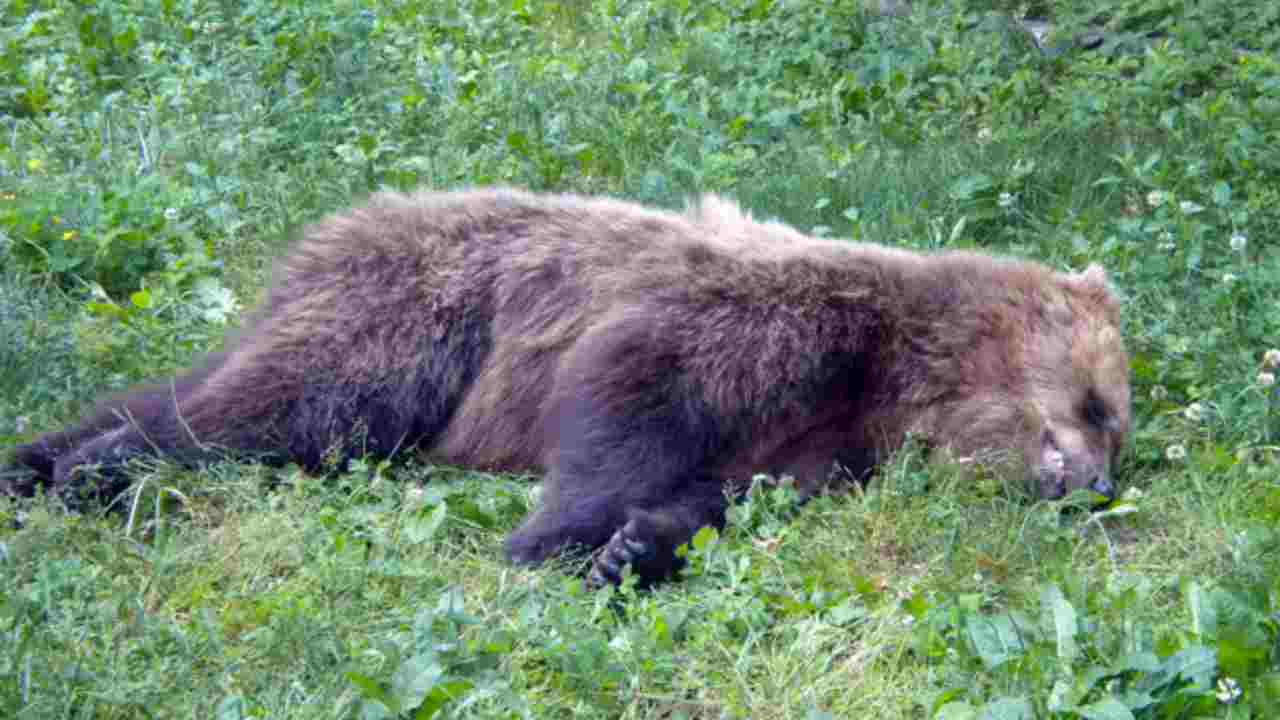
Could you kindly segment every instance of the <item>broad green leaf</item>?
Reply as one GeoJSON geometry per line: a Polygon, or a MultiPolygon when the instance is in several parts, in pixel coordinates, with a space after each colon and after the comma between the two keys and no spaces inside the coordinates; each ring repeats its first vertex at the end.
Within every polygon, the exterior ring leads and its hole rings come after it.
{"type": "Polygon", "coordinates": [[[395,702],[381,686],[378,682],[367,676],[350,670],[345,676],[359,691],[363,698],[381,703],[386,706],[394,712],[397,708],[395,702]]]}
{"type": "Polygon", "coordinates": [[[1225,207],[1230,205],[1232,197],[1232,190],[1230,184],[1221,180],[1214,184],[1213,193],[1213,200],[1218,206],[1225,207]]]}
{"type": "Polygon", "coordinates": [[[414,656],[402,663],[392,677],[390,693],[401,709],[411,709],[418,708],[444,676],[444,670],[434,652],[426,652],[414,656]]]}
{"type": "Polygon", "coordinates": [[[1113,674],[1133,671],[1145,673],[1157,672],[1161,666],[1160,658],[1153,653],[1148,651],[1130,653],[1111,665],[1111,670],[1113,674]]]}
{"type": "Polygon", "coordinates": [[[969,618],[966,627],[971,642],[976,652],[988,668],[994,668],[1023,652],[1026,647],[1022,635],[1030,629],[1018,626],[1010,615],[1003,614],[992,616],[977,616],[969,618]]]}
{"type": "Polygon", "coordinates": [[[129,317],[129,312],[113,303],[107,302],[90,302],[85,305],[87,311],[92,314],[98,316],[105,316],[119,319],[123,319],[129,317]]]}
{"type": "Polygon", "coordinates": [[[1134,720],[1134,715],[1126,706],[1114,697],[1107,697],[1100,701],[1079,707],[1075,710],[1079,715],[1088,720],[1134,720]]]}
{"type": "Polygon", "coordinates": [[[1050,585],[1044,589],[1041,596],[1042,606],[1050,616],[1055,635],[1058,658],[1066,663],[1072,662],[1078,655],[1076,637],[1078,630],[1076,611],[1056,585],[1050,585]]]}
{"type": "Polygon", "coordinates": [[[976,720],[978,717],[978,710],[969,703],[964,701],[952,701],[940,707],[932,720],[976,720]]]}
{"type": "Polygon", "coordinates": [[[450,702],[460,697],[471,689],[474,685],[469,680],[455,680],[442,683],[433,688],[418,707],[414,715],[414,720],[429,720],[433,717],[450,702]]]}
{"type": "Polygon", "coordinates": [[[949,187],[949,193],[953,199],[962,201],[969,200],[993,187],[993,182],[991,178],[984,174],[963,177],[949,187]]]}
{"type": "Polygon", "coordinates": [[[715,528],[708,526],[704,526],[697,531],[691,541],[691,547],[696,551],[704,551],[718,539],[718,533],[715,528]]]}
{"type": "Polygon", "coordinates": [[[1034,711],[1029,701],[1024,698],[1001,698],[988,703],[983,709],[979,720],[1035,720],[1034,711]]]}
{"type": "Polygon", "coordinates": [[[244,716],[244,701],[242,696],[238,695],[230,695],[223,699],[217,707],[215,714],[216,720],[241,720],[244,716]]]}
{"type": "Polygon", "coordinates": [[[1047,709],[1051,712],[1059,712],[1070,711],[1078,698],[1073,683],[1066,679],[1059,679],[1053,685],[1047,703],[1047,709]]]}
{"type": "Polygon", "coordinates": [[[1216,653],[1211,649],[1202,645],[1196,645],[1178,652],[1163,661],[1158,671],[1151,674],[1142,681],[1137,689],[1144,691],[1153,691],[1166,686],[1178,680],[1188,681],[1202,689],[1208,689],[1212,684],[1217,671],[1216,653]]]}
{"type": "Polygon", "coordinates": [[[442,501],[428,515],[417,514],[408,521],[404,529],[406,539],[413,544],[419,544],[431,539],[443,524],[448,515],[448,505],[442,501]]]}

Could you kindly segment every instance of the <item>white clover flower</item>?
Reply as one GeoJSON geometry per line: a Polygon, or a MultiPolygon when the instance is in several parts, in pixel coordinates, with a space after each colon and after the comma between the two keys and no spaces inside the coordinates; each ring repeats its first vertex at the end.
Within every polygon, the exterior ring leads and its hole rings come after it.
{"type": "Polygon", "coordinates": [[[1205,410],[1203,405],[1199,402],[1195,402],[1186,407],[1183,412],[1185,418],[1193,422],[1199,422],[1203,420],[1205,415],[1205,410]]]}
{"type": "Polygon", "coordinates": [[[1165,453],[1167,459],[1175,462],[1183,460],[1187,457],[1187,452],[1185,447],[1179,444],[1175,444],[1167,447],[1165,453]]]}
{"type": "Polygon", "coordinates": [[[981,127],[977,132],[977,140],[981,143],[986,143],[991,141],[993,137],[992,130],[988,127],[981,127]]]}
{"type": "Polygon", "coordinates": [[[1233,233],[1230,238],[1230,246],[1233,251],[1241,253],[1245,251],[1248,243],[1247,236],[1241,233],[1233,233]]]}
{"type": "Polygon", "coordinates": [[[1158,402],[1165,400],[1168,396],[1168,389],[1161,385],[1156,385],[1150,389],[1150,395],[1152,400],[1158,402]]]}
{"type": "Polygon", "coordinates": [[[1007,208],[1011,207],[1015,201],[1015,195],[1008,192],[1002,192],[997,200],[1000,207],[1007,208]]]}
{"type": "Polygon", "coordinates": [[[1222,283],[1229,285],[1234,283],[1238,280],[1238,276],[1232,273],[1224,273],[1222,277],[1222,283]]]}
{"type": "Polygon", "coordinates": [[[1204,210],[1204,207],[1193,202],[1189,201],[1182,201],[1179,205],[1181,212],[1188,215],[1196,214],[1204,210]]]}
{"type": "Polygon", "coordinates": [[[1229,677],[1223,677],[1217,683],[1217,689],[1216,696],[1220,703],[1225,704],[1233,704],[1241,697],[1243,690],[1236,681],[1229,677]]]}
{"type": "Polygon", "coordinates": [[[1167,193],[1157,190],[1153,190],[1147,194],[1147,202],[1150,207],[1155,208],[1164,204],[1168,199],[1167,193]]]}
{"type": "Polygon", "coordinates": [[[1275,373],[1270,372],[1260,372],[1257,377],[1258,384],[1263,387],[1271,387],[1275,385],[1276,381],[1275,373]]]}
{"type": "Polygon", "coordinates": [[[175,222],[179,217],[179,213],[178,209],[170,207],[164,211],[164,215],[165,219],[169,222],[175,222]]]}
{"type": "Polygon", "coordinates": [[[1280,368],[1280,349],[1270,349],[1265,353],[1263,361],[1264,367],[1273,368],[1280,368]]]}

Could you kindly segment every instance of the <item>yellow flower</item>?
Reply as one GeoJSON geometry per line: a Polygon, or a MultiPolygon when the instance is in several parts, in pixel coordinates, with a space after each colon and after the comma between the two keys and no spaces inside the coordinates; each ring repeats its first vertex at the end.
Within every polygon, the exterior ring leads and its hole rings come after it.
{"type": "Polygon", "coordinates": [[[63,233],[62,238],[65,241],[69,241],[73,240],[77,236],[77,232],[73,230],[69,230],[63,233]]]}

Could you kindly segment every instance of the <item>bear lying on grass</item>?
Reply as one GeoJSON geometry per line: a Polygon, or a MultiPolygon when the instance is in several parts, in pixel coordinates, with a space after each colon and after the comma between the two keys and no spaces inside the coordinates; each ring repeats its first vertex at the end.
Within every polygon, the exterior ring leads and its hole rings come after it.
{"type": "Polygon", "coordinates": [[[1110,465],[1129,427],[1129,384],[1117,304],[1100,267],[1063,275],[1033,263],[961,252],[924,255],[885,247],[814,239],[780,224],[756,222],[732,204],[710,196],[682,215],[610,200],[493,189],[416,195],[379,194],[364,208],[329,218],[311,227],[282,263],[266,301],[227,348],[184,376],[104,402],[81,424],[17,448],[16,461],[33,471],[9,490],[29,494],[41,481],[62,495],[91,478],[102,496],[122,490],[121,467],[129,457],[150,452],[192,462],[230,452],[316,469],[361,452],[384,456],[415,447],[435,461],[491,470],[547,470],[541,506],[507,541],[507,553],[516,563],[537,563],[571,545],[595,551],[592,580],[617,582],[626,563],[646,582],[668,575],[678,562],[673,551],[701,526],[722,524],[729,496],[759,471],[793,475],[802,494],[820,490],[837,462],[859,479],[911,434],[961,457],[1002,452],[1049,499],[1084,487],[1111,498],[1110,465]]]}

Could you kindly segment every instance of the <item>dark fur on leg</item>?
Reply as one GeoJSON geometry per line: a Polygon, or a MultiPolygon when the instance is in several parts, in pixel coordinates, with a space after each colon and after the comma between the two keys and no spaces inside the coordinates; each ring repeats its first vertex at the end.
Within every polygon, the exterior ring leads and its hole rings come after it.
{"type": "Polygon", "coordinates": [[[622,565],[630,564],[647,584],[667,577],[675,566],[674,549],[705,524],[722,524],[725,505],[722,483],[698,475],[724,441],[711,414],[681,382],[681,376],[672,370],[678,361],[654,341],[652,323],[634,317],[606,327],[581,342],[576,355],[585,365],[571,373],[581,381],[559,397],[549,418],[557,449],[541,510],[512,535],[507,544],[508,557],[520,564],[535,564],[566,547],[579,546],[591,551],[607,546],[596,558],[591,580],[617,582],[622,565]]]}

